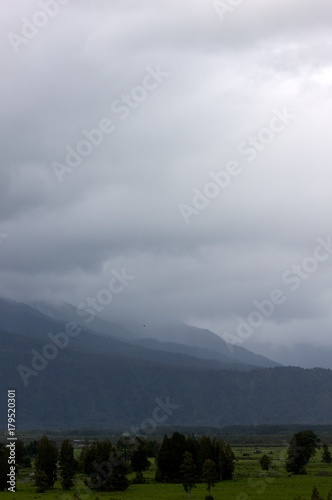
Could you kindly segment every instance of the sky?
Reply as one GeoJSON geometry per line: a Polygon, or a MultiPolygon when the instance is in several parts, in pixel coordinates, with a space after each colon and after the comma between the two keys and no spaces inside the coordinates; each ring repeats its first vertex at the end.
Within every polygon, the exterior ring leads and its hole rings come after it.
{"type": "Polygon", "coordinates": [[[332,84],[332,3],[328,0],[317,2],[306,0],[180,0],[70,0],[20,0],[0,3],[1,58],[0,271],[0,295],[22,301],[61,299],[85,309],[92,306],[102,317],[133,327],[180,321],[210,329],[227,340],[257,352],[302,343],[332,346],[331,330],[332,234],[331,160],[332,84]]]}

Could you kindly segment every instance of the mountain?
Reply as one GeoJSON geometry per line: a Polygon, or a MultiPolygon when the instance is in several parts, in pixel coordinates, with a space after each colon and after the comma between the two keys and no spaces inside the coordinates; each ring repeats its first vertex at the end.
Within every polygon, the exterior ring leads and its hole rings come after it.
{"type": "Polygon", "coordinates": [[[293,365],[308,368],[322,367],[323,368],[332,369],[332,346],[323,346],[306,343],[301,343],[294,346],[268,347],[264,348],[264,355],[270,355],[278,359],[285,365],[293,365]]]}
{"type": "MultiPolygon", "coordinates": [[[[240,362],[236,359],[230,357],[220,352],[198,347],[176,343],[168,342],[162,342],[155,339],[143,338],[131,342],[132,344],[154,350],[185,354],[189,356],[212,361],[218,360],[222,364],[222,368],[226,369],[249,370],[259,366],[261,364],[251,365],[245,362],[240,362]]],[[[272,362],[270,366],[276,366],[276,363],[272,362]]]]}
{"type": "MultiPolygon", "coordinates": [[[[330,424],[332,412],[332,371],[321,369],[306,370],[301,368],[281,367],[245,371],[197,367],[188,365],[160,363],[152,359],[141,359],[78,348],[70,345],[37,369],[28,377],[26,386],[18,370],[23,365],[31,369],[32,347],[39,353],[43,352],[46,344],[41,340],[1,331],[0,368],[0,393],[4,395],[9,388],[16,388],[18,414],[17,425],[19,429],[110,428],[131,431],[132,426],[151,432],[160,424],[154,420],[157,406],[169,409],[157,415],[163,418],[163,425],[202,426],[281,424],[330,424]]],[[[6,428],[5,413],[0,413],[0,427],[6,428]]]]}
{"type": "MultiPolygon", "coordinates": [[[[208,330],[203,330],[185,325],[181,325],[169,329],[170,338],[175,338],[175,342],[157,342],[150,339],[139,340],[137,334],[130,331],[117,324],[108,322],[96,316],[92,322],[87,325],[77,313],[77,309],[73,306],[64,302],[39,302],[34,304],[38,309],[24,304],[1,298],[0,303],[0,330],[46,339],[49,332],[56,333],[64,330],[65,326],[68,322],[73,322],[81,326],[82,332],[78,338],[74,338],[71,342],[81,346],[108,352],[113,351],[130,353],[135,357],[156,357],[161,361],[171,362],[171,357],[176,363],[180,362],[206,366],[210,360],[211,367],[219,367],[245,369],[256,367],[266,367],[279,366],[277,363],[240,347],[234,346],[234,353],[230,355],[230,349],[222,339],[208,330]],[[150,353],[151,349],[160,353],[150,353]],[[205,349],[205,345],[209,346],[209,350],[205,349]],[[179,345],[179,339],[184,341],[179,345]],[[119,345],[119,341],[125,341],[119,345]],[[186,358],[180,357],[186,354],[186,358]],[[189,355],[192,359],[188,359],[189,355]]],[[[159,335],[162,330],[155,332],[159,335]]]]}
{"type": "MultiPolygon", "coordinates": [[[[252,366],[269,367],[281,366],[281,364],[274,361],[261,355],[255,354],[242,347],[228,344],[219,336],[207,329],[203,329],[183,324],[178,325],[170,325],[166,327],[152,328],[148,333],[151,337],[164,342],[169,342],[204,349],[205,353],[201,352],[202,358],[207,356],[206,350],[213,352],[216,359],[221,355],[230,362],[247,364],[252,366]]],[[[195,353],[199,353],[198,348],[195,353]]]]}
{"type": "Polygon", "coordinates": [[[45,338],[47,333],[51,331],[56,332],[60,330],[63,326],[61,322],[56,321],[40,312],[28,305],[7,299],[0,298],[0,330],[11,332],[28,335],[39,338],[45,338]]]}
{"type": "Polygon", "coordinates": [[[122,340],[130,340],[138,338],[139,336],[120,325],[106,321],[96,315],[91,323],[84,322],[84,317],[79,314],[79,310],[72,305],[66,302],[58,300],[53,300],[51,301],[35,301],[31,303],[31,306],[50,318],[60,321],[73,321],[82,326],[86,330],[90,330],[104,335],[116,337],[122,340]]]}
{"type": "MultiPolygon", "coordinates": [[[[96,427],[128,430],[133,426],[158,426],[155,415],[161,415],[157,407],[163,408],[163,425],[209,426],[277,424],[331,424],[332,406],[332,371],[323,369],[306,370],[301,368],[287,367],[256,368],[246,363],[241,363],[222,351],[227,345],[211,332],[183,325],[173,329],[173,336],[177,331],[182,340],[199,343],[200,347],[173,342],[163,342],[151,339],[124,341],[114,336],[94,332],[48,316],[27,305],[2,299],[0,303],[0,394],[5,394],[9,388],[16,388],[19,429],[40,429],[96,427]],[[213,359],[213,347],[216,353],[213,359]]],[[[271,362],[243,349],[238,355],[266,363],[271,362]]],[[[6,428],[5,413],[0,411],[0,427],[6,428]]]]}
{"type": "MultiPolygon", "coordinates": [[[[69,348],[75,349],[79,352],[84,349],[90,352],[107,353],[111,358],[118,357],[133,359],[147,360],[155,361],[161,364],[187,366],[206,369],[210,367],[221,368],[222,364],[216,360],[205,360],[179,353],[170,353],[166,351],[155,351],[131,344],[114,336],[101,334],[101,335],[90,330],[77,327],[76,329],[79,333],[72,336],[66,334],[68,327],[73,322],[63,322],[50,318],[29,306],[13,301],[9,301],[5,299],[0,299],[0,349],[4,339],[4,333],[20,334],[21,338],[25,335],[34,347],[36,339],[42,341],[44,346],[50,344],[51,338],[67,336],[67,341],[66,350],[69,348]]],[[[18,347],[16,337],[12,336],[13,343],[18,347]]]]}

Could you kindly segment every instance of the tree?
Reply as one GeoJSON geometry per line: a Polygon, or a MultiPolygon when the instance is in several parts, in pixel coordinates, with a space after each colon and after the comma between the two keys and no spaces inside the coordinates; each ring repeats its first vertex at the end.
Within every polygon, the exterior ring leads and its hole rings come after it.
{"type": "Polygon", "coordinates": [[[156,462],[158,467],[156,475],[156,481],[176,482],[181,482],[180,473],[180,469],[183,459],[184,454],[187,450],[186,437],[178,432],[174,432],[170,438],[166,435],[165,435],[161,446],[158,453],[156,462]]]}
{"type": "Polygon", "coordinates": [[[188,436],[186,440],[186,451],[190,452],[192,456],[192,458],[197,468],[197,471],[198,475],[201,475],[200,458],[200,445],[198,440],[193,436],[188,436]]]}
{"type": "Polygon", "coordinates": [[[311,497],[311,500],[324,500],[320,495],[318,489],[314,486],[311,497]]]}
{"type": "Polygon", "coordinates": [[[322,461],[325,463],[329,464],[332,463],[332,457],[331,453],[328,448],[328,445],[324,443],[323,448],[322,461]]]}
{"type": "Polygon", "coordinates": [[[27,453],[29,456],[29,457],[33,458],[36,456],[38,448],[38,441],[36,440],[34,440],[28,444],[26,448],[27,452],[27,453]]]}
{"type": "Polygon", "coordinates": [[[180,472],[182,479],[182,483],[185,490],[189,498],[191,495],[191,490],[196,487],[197,475],[197,468],[195,464],[191,452],[184,452],[184,459],[180,468],[180,472]]]}
{"type": "Polygon", "coordinates": [[[28,454],[27,448],[22,440],[18,439],[16,442],[15,448],[16,462],[17,466],[27,467],[31,466],[31,460],[28,454]]]}
{"type": "Polygon", "coordinates": [[[80,461],[80,467],[88,477],[85,482],[88,487],[100,491],[123,491],[128,488],[129,482],[126,476],[128,469],[126,459],[127,450],[123,448],[123,443],[119,443],[120,449],[115,446],[108,440],[102,441],[95,441],[89,445],[87,444],[81,452],[80,461]]]}
{"type": "Polygon", "coordinates": [[[170,480],[176,482],[181,482],[180,473],[180,469],[183,459],[184,454],[187,450],[186,439],[184,435],[178,432],[174,432],[171,437],[170,441],[171,453],[171,473],[170,480]]]}
{"type": "Polygon", "coordinates": [[[207,460],[213,460],[216,464],[216,452],[214,448],[213,444],[209,436],[202,436],[199,440],[199,449],[198,458],[200,471],[202,471],[203,465],[206,459],[207,460]]]}
{"type": "Polygon", "coordinates": [[[44,435],[39,442],[37,452],[35,464],[35,483],[38,489],[42,488],[42,492],[47,489],[52,488],[56,479],[56,473],[58,454],[57,448],[55,442],[50,440],[44,435]]]}
{"type": "Polygon", "coordinates": [[[150,467],[150,463],[147,457],[148,455],[148,450],[146,444],[144,440],[140,438],[136,438],[137,445],[136,449],[132,452],[130,460],[132,469],[136,474],[134,482],[140,484],[144,482],[143,473],[145,471],[150,467]]]}
{"type": "Polygon", "coordinates": [[[97,442],[95,441],[91,443],[86,442],[83,448],[82,448],[79,460],[79,467],[82,472],[86,475],[90,475],[95,472],[95,469],[93,463],[97,461],[97,442]]]}
{"type": "Polygon", "coordinates": [[[232,480],[233,478],[235,467],[235,456],[229,444],[226,444],[222,441],[220,441],[219,444],[218,463],[219,461],[220,476],[222,480],[232,480]]]}
{"type": "Polygon", "coordinates": [[[46,491],[46,490],[50,488],[49,479],[47,475],[44,471],[40,470],[37,470],[35,474],[35,484],[37,487],[37,491],[38,493],[42,493],[46,491]]]}
{"type": "Polygon", "coordinates": [[[259,462],[262,469],[268,471],[270,467],[271,463],[272,462],[270,457],[268,457],[265,453],[261,458],[259,462]]]}
{"type": "Polygon", "coordinates": [[[295,474],[306,474],[305,466],[307,465],[310,459],[315,455],[316,451],[319,446],[320,439],[310,430],[306,430],[297,433],[293,436],[291,440],[288,448],[287,455],[286,468],[287,472],[295,474]]]}
{"type": "Polygon", "coordinates": [[[202,472],[202,478],[203,482],[207,483],[207,489],[210,494],[210,489],[215,486],[215,484],[218,480],[218,479],[215,462],[214,463],[212,460],[206,459],[203,465],[202,472]]]}
{"type": "Polygon", "coordinates": [[[169,476],[172,469],[172,460],[171,447],[170,438],[165,434],[160,448],[157,455],[156,460],[157,467],[156,478],[157,481],[167,481],[169,476]]]}
{"type": "Polygon", "coordinates": [[[128,471],[128,469],[123,450],[119,450],[114,447],[109,458],[110,469],[102,485],[99,489],[103,491],[123,491],[127,489],[129,485],[129,482],[126,475],[128,471]]]}
{"type": "Polygon", "coordinates": [[[69,440],[64,440],[61,446],[60,450],[59,459],[60,475],[62,487],[67,490],[71,489],[74,482],[74,478],[76,470],[76,461],[74,457],[74,449],[72,445],[69,440]]]}

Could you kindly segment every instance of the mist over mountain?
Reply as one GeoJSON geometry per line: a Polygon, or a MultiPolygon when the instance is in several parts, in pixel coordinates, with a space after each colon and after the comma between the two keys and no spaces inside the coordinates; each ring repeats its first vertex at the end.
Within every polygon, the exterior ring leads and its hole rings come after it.
{"type": "MultiPolygon", "coordinates": [[[[31,304],[35,309],[56,320],[62,321],[73,321],[81,325],[86,329],[89,329],[90,323],[85,321],[87,315],[83,315],[81,310],[66,302],[58,300],[44,301],[46,300],[40,301],[33,301],[31,304]]],[[[139,338],[139,335],[132,332],[120,325],[106,321],[96,315],[93,319],[92,330],[101,334],[109,335],[113,335],[122,339],[132,339],[139,338]]]]}
{"type": "MultiPolygon", "coordinates": [[[[152,341],[147,339],[138,340],[138,335],[116,324],[106,322],[96,316],[92,322],[84,323],[77,308],[67,303],[51,302],[38,303],[39,311],[28,305],[5,299],[0,299],[0,330],[26,335],[47,341],[49,337],[66,330],[68,324],[80,325],[80,334],[70,339],[70,343],[81,347],[112,352],[126,352],[133,356],[138,353],[139,357],[149,356],[152,350],[155,359],[162,359],[169,357],[198,364],[207,365],[208,359],[212,366],[218,366],[237,367],[278,366],[275,362],[261,356],[256,355],[243,349],[239,349],[232,354],[232,348],[227,346],[224,341],[211,332],[205,331],[182,325],[175,329],[170,326],[170,337],[178,341],[170,343],[152,341]],[[183,337],[180,332],[186,333],[183,337]],[[40,311],[45,311],[47,315],[40,311]]],[[[155,330],[157,336],[159,331],[155,330]]]]}
{"type": "MultiPolygon", "coordinates": [[[[20,411],[18,421],[21,428],[65,428],[94,427],[123,429],[141,424],[149,418],[157,404],[171,407],[167,421],[168,425],[198,425],[209,426],[277,424],[331,424],[332,404],[332,371],[318,368],[313,370],[277,366],[275,362],[240,348],[228,357],[230,350],[214,333],[185,325],[172,326],[169,330],[171,341],[167,342],[150,338],[128,339],[128,332],[119,325],[95,322],[108,330],[101,333],[92,331],[93,324],[87,329],[75,322],[74,308],[66,303],[66,320],[55,319],[52,304],[42,306],[52,317],[22,303],[0,299],[0,390],[4,392],[10,387],[16,388],[20,411]],[[205,337],[207,347],[203,347],[205,337]]],[[[156,336],[167,337],[165,328],[161,327],[156,336]]],[[[0,425],[5,426],[3,414],[0,425]]]]}
{"type": "Polygon", "coordinates": [[[278,359],[283,365],[300,366],[304,368],[313,368],[318,367],[332,369],[332,347],[329,345],[316,345],[313,341],[310,343],[299,343],[295,345],[269,346],[260,345],[259,347],[256,345],[248,345],[248,349],[257,349],[265,356],[270,357],[273,359],[278,359]]]}
{"type": "Polygon", "coordinates": [[[153,337],[164,342],[172,342],[178,344],[183,344],[209,350],[210,352],[219,353],[229,358],[259,366],[265,367],[278,366],[280,364],[264,357],[253,353],[244,348],[232,344],[228,344],[216,334],[208,330],[195,327],[183,324],[173,325],[157,327],[153,328],[150,333],[153,337]]]}

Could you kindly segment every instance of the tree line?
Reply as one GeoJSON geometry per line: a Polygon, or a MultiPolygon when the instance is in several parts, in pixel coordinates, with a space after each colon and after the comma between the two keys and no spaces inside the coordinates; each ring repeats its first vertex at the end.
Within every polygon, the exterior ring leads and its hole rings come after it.
{"type": "MultiPolygon", "coordinates": [[[[134,472],[135,476],[132,482],[144,482],[143,472],[149,468],[150,464],[148,457],[155,456],[159,445],[154,441],[149,441],[142,438],[120,438],[115,445],[109,440],[86,442],[81,451],[79,457],[75,459],[73,443],[67,439],[58,447],[55,441],[44,436],[38,441],[33,441],[27,446],[20,440],[16,440],[16,458],[17,472],[22,467],[29,467],[34,466],[34,482],[38,492],[40,493],[53,488],[55,482],[59,480],[63,489],[68,490],[73,488],[76,474],[84,475],[86,488],[98,491],[122,491],[128,488],[130,483],[127,476],[130,472],[134,472]]],[[[6,490],[7,485],[8,461],[8,450],[4,444],[0,443],[0,491],[6,490]]]]}
{"type": "Polygon", "coordinates": [[[199,438],[192,436],[186,437],[178,432],[174,432],[171,437],[165,435],[156,458],[157,470],[155,480],[161,482],[182,483],[186,492],[190,493],[191,489],[199,482],[207,483],[208,492],[218,481],[233,479],[235,467],[235,456],[229,444],[227,444],[222,440],[203,436],[199,438]]]}
{"type": "MultiPolygon", "coordinates": [[[[197,483],[206,483],[208,491],[218,482],[233,479],[235,468],[235,457],[230,445],[218,438],[187,436],[175,431],[170,437],[165,434],[161,443],[141,437],[133,437],[124,435],[113,444],[109,439],[86,442],[75,459],[73,443],[66,438],[59,447],[56,442],[45,436],[26,445],[20,440],[16,440],[16,469],[34,467],[34,480],[38,493],[53,488],[55,481],[59,480],[63,489],[69,490],[73,488],[76,474],[80,474],[84,479],[86,487],[98,491],[123,491],[132,483],[145,483],[144,472],[150,468],[150,458],[155,458],[156,466],[155,481],[160,482],[177,483],[182,484],[188,495],[197,483]],[[131,480],[127,478],[131,473],[131,480]]],[[[310,429],[294,434],[289,443],[285,465],[286,471],[290,474],[305,474],[307,465],[320,446],[320,440],[310,429]]],[[[8,448],[0,441],[0,490],[5,490],[7,486],[8,460],[8,448]]],[[[323,444],[322,461],[326,463],[332,463],[332,457],[327,445],[323,444]]],[[[270,470],[271,458],[264,454],[259,461],[263,470],[270,470]]]]}
{"type": "MultiPolygon", "coordinates": [[[[59,480],[63,489],[69,490],[73,487],[76,474],[81,474],[84,478],[86,487],[98,491],[122,491],[128,488],[130,483],[145,483],[144,472],[150,468],[150,458],[155,457],[157,466],[156,480],[183,483],[187,492],[193,487],[193,483],[205,481],[209,489],[218,481],[232,479],[234,471],[234,455],[230,447],[222,441],[205,436],[198,439],[175,432],[171,437],[165,435],[161,444],[141,437],[134,438],[123,436],[114,444],[108,439],[98,441],[86,442],[82,448],[79,456],[75,459],[73,443],[66,438],[59,447],[55,441],[45,436],[26,445],[20,439],[16,443],[16,454],[17,468],[34,466],[34,482],[39,493],[53,488],[55,481],[59,480]],[[130,482],[128,478],[129,473],[133,474],[130,482]]],[[[6,445],[0,443],[0,490],[6,489],[7,460],[8,456],[6,445]]]]}

